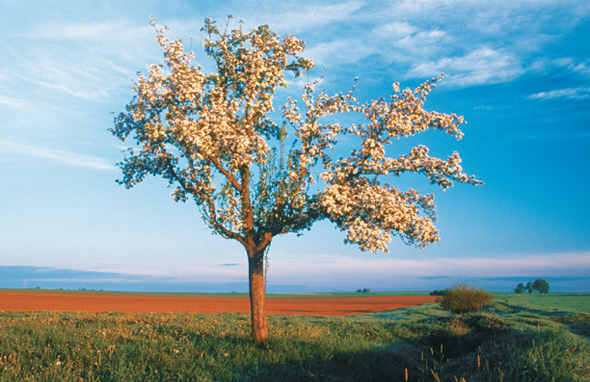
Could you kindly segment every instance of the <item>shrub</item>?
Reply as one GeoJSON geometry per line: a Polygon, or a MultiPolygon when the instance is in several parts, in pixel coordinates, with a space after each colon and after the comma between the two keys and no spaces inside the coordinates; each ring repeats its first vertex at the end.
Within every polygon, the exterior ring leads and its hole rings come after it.
{"type": "Polygon", "coordinates": [[[445,296],[447,292],[446,288],[445,290],[435,290],[429,293],[431,294],[428,295],[433,296],[445,296]]]}
{"type": "Polygon", "coordinates": [[[455,286],[446,290],[446,295],[438,298],[437,301],[441,306],[444,309],[456,314],[462,314],[465,312],[478,312],[493,299],[492,295],[488,292],[463,283],[455,286]]]}

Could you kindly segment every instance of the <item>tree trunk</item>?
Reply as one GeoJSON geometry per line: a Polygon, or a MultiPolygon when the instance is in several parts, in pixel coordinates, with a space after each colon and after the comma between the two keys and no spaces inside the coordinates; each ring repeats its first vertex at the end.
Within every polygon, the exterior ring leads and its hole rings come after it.
{"type": "Polygon", "coordinates": [[[251,309],[251,319],[253,336],[256,342],[266,342],[268,338],[268,327],[265,306],[264,262],[264,250],[252,253],[248,253],[249,263],[249,285],[251,309]]]}

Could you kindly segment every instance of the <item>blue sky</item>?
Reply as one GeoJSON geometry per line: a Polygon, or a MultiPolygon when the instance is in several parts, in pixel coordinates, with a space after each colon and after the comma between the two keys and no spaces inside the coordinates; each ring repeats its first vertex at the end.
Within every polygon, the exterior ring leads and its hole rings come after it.
{"type": "MultiPolygon", "coordinates": [[[[107,130],[132,97],[132,83],[138,71],[146,73],[151,64],[164,62],[149,15],[170,28],[169,37],[180,38],[197,52],[195,63],[212,68],[201,48],[203,19],[209,17],[224,22],[228,14],[244,22],[244,29],[267,23],[277,34],[292,34],[307,42],[306,56],[314,60],[318,69],[310,74],[311,81],[329,68],[322,86],[330,93],[349,90],[358,75],[358,94],[361,100],[390,96],[392,82],[411,87],[444,72],[446,80],[430,94],[426,108],[465,116],[464,139],[458,142],[440,133],[425,133],[391,148],[404,153],[410,145],[426,144],[434,156],[445,157],[458,150],[464,160],[464,170],[487,183],[479,187],[457,185],[444,193],[417,175],[393,180],[403,189],[412,188],[436,194],[441,241],[422,249],[406,246],[396,237],[390,245],[390,254],[363,253],[355,246],[343,244],[344,235],[323,221],[303,236],[276,237],[270,249],[269,287],[288,291],[427,288],[444,287],[458,280],[471,280],[478,285],[500,278],[528,281],[537,277],[552,278],[554,289],[590,291],[590,67],[590,4],[587,0],[413,1],[288,2],[268,1],[99,1],[93,2],[0,0],[0,161],[0,267],[25,266],[105,273],[104,290],[114,274],[130,281],[127,288],[134,289],[133,280],[149,280],[161,290],[198,289],[195,285],[219,285],[219,291],[247,283],[246,254],[240,245],[212,235],[200,220],[195,203],[174,203],[164,181],[152,177],[129,191],[114,182],[122,176],[115,164],[122,160],[121,145],[107,130]]],[[[301,82],[292,80],[289,94],[300,93],[301,82]]]]}

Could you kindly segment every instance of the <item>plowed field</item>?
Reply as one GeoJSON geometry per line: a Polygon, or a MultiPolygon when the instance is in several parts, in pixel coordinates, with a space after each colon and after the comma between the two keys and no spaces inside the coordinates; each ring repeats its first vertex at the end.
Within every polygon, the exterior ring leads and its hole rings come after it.
{"type": "MultiPolygon", "coordinates": [[[[222,313],[246,313],[250,311],[249,299],[245,297],[154,295],[134,294],[82,293],[27,292],[2,291],[0,295],[0,310],[9,311],[38,311],[103,312],[107,311],[129,313],[209,313],[213,314],[222,313]]],[[[435,302],[435,297],[427,296],[358,296],[360,297],[272,298],[266,298],[267,314],[307,315],[328,316],[341,316],[383,311],[398,309],[428,303],[435,302]]]]}

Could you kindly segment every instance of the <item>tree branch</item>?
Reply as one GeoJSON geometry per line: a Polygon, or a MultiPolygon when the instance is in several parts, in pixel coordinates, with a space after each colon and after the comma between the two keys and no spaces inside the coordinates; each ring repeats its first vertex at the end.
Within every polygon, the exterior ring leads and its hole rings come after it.
{"type": "Polygon", "coordinates": [[[210,159],[211,161],[218,170],[229,180],[232,185],[237,191],[242,192],[243,188],[241,184],[236,180],[232,173],[231,173],[223,167],[217,158],[211,157],[210,159]]]}
{"type": "Polygon", "coordinates": [[[262,250],[268,246],[272,240],[273,236],[274,236],[273,233],[269,232],[264,232],[266,233],[262,234],[262,238],[260,242],[254,249],[255,252],[258,252],[262,250]]]}
{"type": "Polygon", "coordinates": [[[215,231],[217,232],[223,237],[227,239],[233,239],[238,241],[245,246],[247,243],[245,238],[241,235],[237,233],[231,231],[225,227],[217,220],[216,215],[216,209],[213,200],[210,199],[206,201],[208,207],[209,213],[209,223],[213,226],[215,231]]]}

